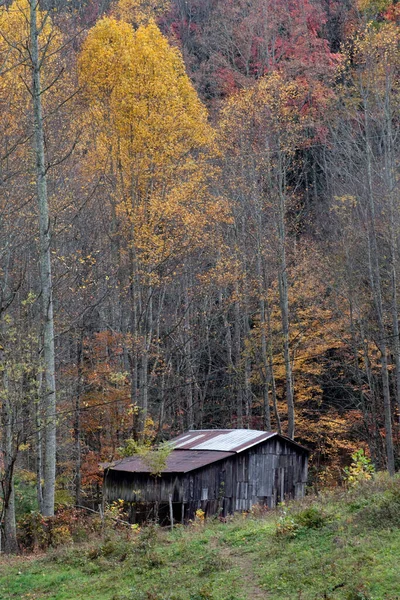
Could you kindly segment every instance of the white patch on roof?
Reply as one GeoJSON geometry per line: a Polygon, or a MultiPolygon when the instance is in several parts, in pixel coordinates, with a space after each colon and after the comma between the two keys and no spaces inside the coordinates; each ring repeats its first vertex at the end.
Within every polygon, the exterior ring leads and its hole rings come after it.
{"type": "Polygon", "coordinates": [[[179,439],[182,440],[186,440],[186,439],[191,437],[192,434],[190,433],[182,436],[179,436],[179,439]]]}
{"type": "Polygon", "coordinates": [[[261,441],[264,433],[266,439],[272,434],[260,431],[239,429],[237,430],[233,430],[228,433],[217,433],[214,437],[196,445],[192,445],[192,441],[198,437],[189,440],[191,449],[196,450],[209,450],[230,451],[234,451],[242,445],[251,446],[254,440],[261,441]]]}
{"type": "Polygon", "coordinates": [[[177,444],[174,443],[174,448],[178,448],[185,445],[190,441],[190,443],[201,438],[204,438],[205,433],[202,433],[202,434],[191,437],[191,435],[186,435],[183,437],[179,438],[179,443],[177,444]],[[190,438],[190,440],[186,439],[189,438],[190,438]]]}

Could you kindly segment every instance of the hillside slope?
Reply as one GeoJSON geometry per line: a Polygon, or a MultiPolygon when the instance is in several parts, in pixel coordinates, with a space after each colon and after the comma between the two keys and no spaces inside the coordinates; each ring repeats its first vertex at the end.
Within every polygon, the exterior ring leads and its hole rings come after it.
{"type": "Polygon", "coordinates": [[[309,498],[264,515],[237,515],[226,523],[217,521],[204,524],[201,520],[185,528],[178,527],[172,533],[153,526],[128,533],[111,531],[104,540],[95,539],[82,545],[55,549],[44,557],[7,559],[3,558],[0,564],[0,599],[97,600],[244,600],[264,598],[274,600],[302,599],[391,600],[400,599],[400,480],[380,476],[354,490],[322,494],[316,499],[309,498]]]}

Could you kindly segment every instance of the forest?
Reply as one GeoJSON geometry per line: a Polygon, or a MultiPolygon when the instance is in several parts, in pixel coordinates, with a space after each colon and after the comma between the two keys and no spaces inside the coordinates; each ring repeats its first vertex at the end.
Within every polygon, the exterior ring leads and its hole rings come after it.
{"type": "Polygon", "coordinates": [[[144,445],[162,442],[190,428],[244,428],[279,431],[311,450],[310,484],[315,488],[340,484],[351,454],[363,448],[376,469],[394,474],[400,465],[400,198],[399,194],[400,72],[400,3],[384,0],[3,0],[0,4],[0,440],[0,518],[6,551],[16,551],[16,512],[28,488],[38,513],[51,518],[59,502],[97,508],[101,495],[102,472],[98,464],[120,457],[127,440],[144,445]]]}

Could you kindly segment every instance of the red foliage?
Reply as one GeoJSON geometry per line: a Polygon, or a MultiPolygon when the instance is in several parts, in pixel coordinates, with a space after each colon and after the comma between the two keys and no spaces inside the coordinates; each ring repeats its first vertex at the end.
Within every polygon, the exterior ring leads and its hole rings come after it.
{"type": "Polygon", "coordinates": [[[84,393],[81,398],[82,462],[81,471],[83,489],[89,490],[101,486],[102,472],[99,468],[99,463],[113,460],[118,454],[118,447],[122,445],[124,440],[131,435],[134,417],[132,411],[130,389],[127,375],[124,371],[123,346],[126,341],[121,334],[108,331],[101,331],[84,340],[83,365],[83,387],[84,393]]]}
{"type": "Polygon", "coordinates": [[[400,5],[395,3],[391,5],[390,5],[386,11],[384,12],[383,16],[386,20],[394,22],[397,24],[400,24],[400,5]]]}
{"type": "Polygon", "coordinates": [[[203,97],[209,100],[230,95],[238,88],[247,86],[246,80],[255,79],[277,69],[291,78],[303,77],[310,89],[312,81],[325,82],[330,78],[339,60],[339,55],[331,51],[330,43],[325,35],[336,4],[331,2],[326,8],[306,0],[256,0],[250,4],[244,0],[217,0],[200,3],[196,0],[183,3],[174,3],[169,14],[163,21],[163,28],[171,32],[181,45],[190,73],[203,97]]]}

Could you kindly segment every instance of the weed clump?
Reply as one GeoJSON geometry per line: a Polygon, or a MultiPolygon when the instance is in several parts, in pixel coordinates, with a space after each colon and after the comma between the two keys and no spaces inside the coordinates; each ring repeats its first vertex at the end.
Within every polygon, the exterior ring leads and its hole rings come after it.
{"type": "Polygon", "coordinates": [[[138,537],[137,550],[142,554],[147,554],[151,553],[159,540],[159,526],[155,523],[151,523],[141,529],[138,537]]]}
{"type": "Polygon", "coordinates": [[[295,537],[299,532],[314,529],[319,529],[328,524],[330,520],[327,514],[326,514],[318,508],[314,506],[309,507],[299,512],[295,513],[290,512],[286,506],[283,506],[283,510],[277,522],[276,529],[276,535],[283,537],[295,537]]]}
{"type": "Polygon", "coordinates": [[[227,559],[217,552],[213,552],[203,558],[201,564],[201,568],[199,572],[199,576],[208,576],[210,573],[223,571],[229,569],[230,563],[227,559]]]}
{"type": "Polygon", "coordinates": [[[376,497],[373,502],[370,503],[359,511],[356,520],[361,524],[377,529],[382,529],[394,527],[400,528],[400,488],[394,488],[387,491],[379,497],[376,497]]]}
{"type": "Polygon", "coordinates": [[[113,537],[107,537],[102,544],[92,548],[88,551],[87,556],[90,560],[95,560],[102,557],[108,560],[114,560],[122,562],[133,553],[133,545],[128,539],[124,539],[113,537]]]}
{"type": "Polygon", "coordinates": [[[327,524],[329,520],[327,515],[314,506],[312,506],[296,514],[294,518],[296,523],[301,527],[308,529],[317,529],[321,528],[327,524]]]}

